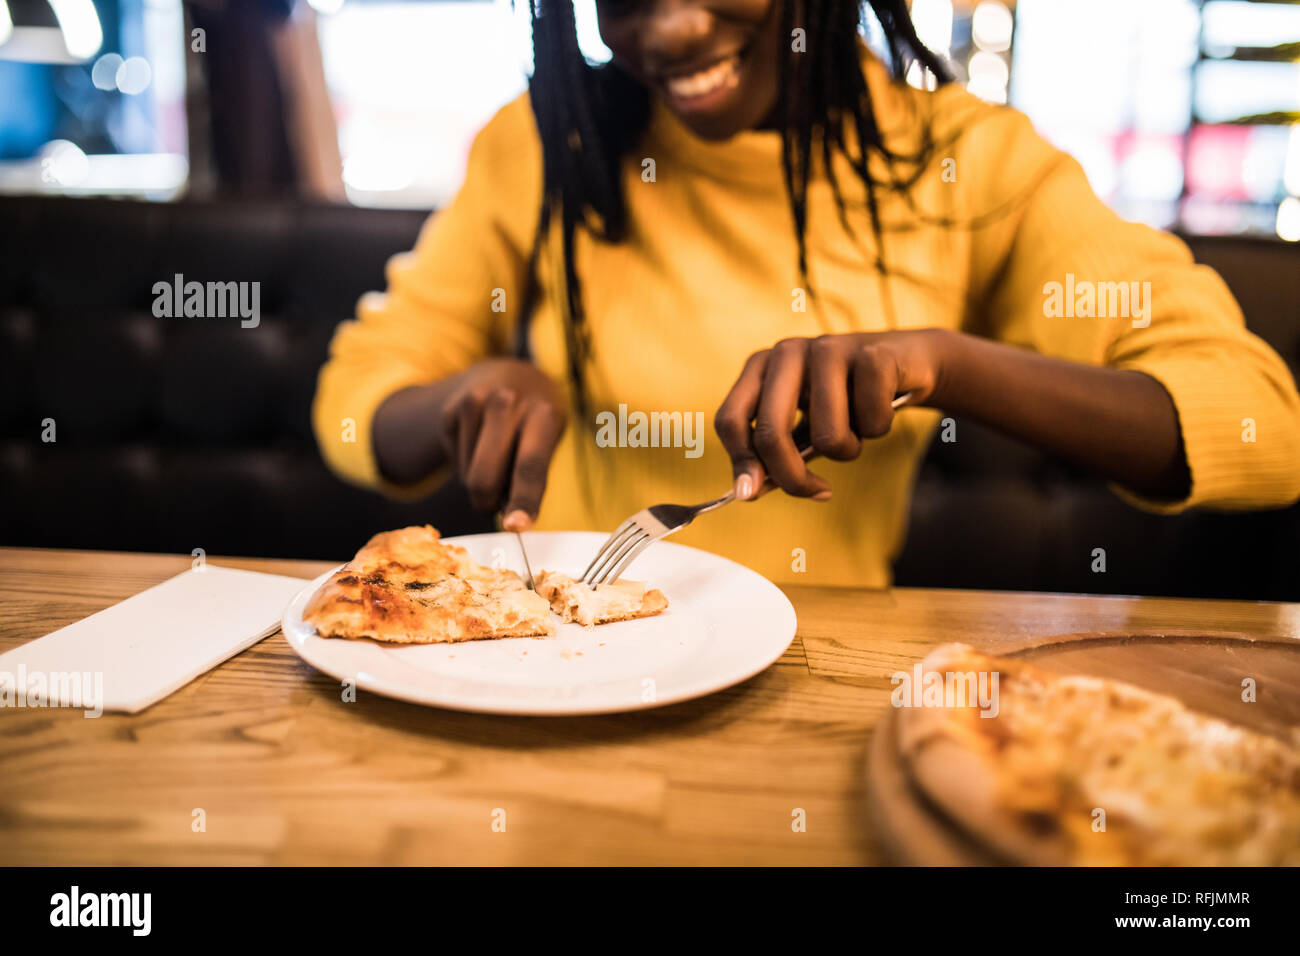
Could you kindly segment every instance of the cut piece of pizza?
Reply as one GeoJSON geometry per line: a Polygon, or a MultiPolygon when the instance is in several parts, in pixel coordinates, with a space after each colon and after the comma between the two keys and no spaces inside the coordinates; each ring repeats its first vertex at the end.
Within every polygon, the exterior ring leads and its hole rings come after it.
{"type": "Polygon", "coordinates": [[[953,689],[940,706],[906,707],[898,715],[898,750],[914,785],[941,813],[1009,862],[1056,865],[1300,865],[1300,751],[1284,742],[1190,710],[1178,700],[1109,679],[1054,673],[1017,660],[983,655],[962,644],[939,647],[921,662],[927,683],[953,689]],[[992,706],[983,706],[967,692],[983,676],[996,695],[992,706]]]}
{"type": "Polygon", "coordinates": [[[550,608],[566,622],[575,622],[588,627],[596,625],[657,615],[668,607],[668,600],[662,592],[656,589],[648,589],[644,582],[621,580],[613,583],[590,586],[561,573],[542,570],[536,577],[535,582],[538,593],[549,602],[550,608]]]}
{"type": "Polygon", "coordinates": [[[439,643],[498,638],[549,636],[556,631],[547,600],[529,590],[516,572],[475,564],[464,549],[442,541],[436,528],[419,525],[376,535],[317,591],[305,609],[304,618],[323,637],[365,639],[404,644],[439,643]]]}

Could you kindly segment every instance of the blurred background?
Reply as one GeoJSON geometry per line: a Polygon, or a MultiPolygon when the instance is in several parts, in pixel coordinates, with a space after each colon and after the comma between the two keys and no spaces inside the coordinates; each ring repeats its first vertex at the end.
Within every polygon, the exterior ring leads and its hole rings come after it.
{"type": "MultiPolygon", "coordinates": [[[[527,10],[503,0],[201,0],[1,0],[0,28],[0,190],[10,193],[135,196],[154,200],[256,192],[316,197],[373,207],[432,209],[446,202],[459,186],[471,137],[498,108],[523,91],[532,60],[527,10]]],[[[923,41],[947,58],[973,94],[1026,111],[1043,134],[1082,162],[1096,191],[1129,218],[1200,234],[1258,234],[1300,239],[1300,3],[1241,0],[1024,0],[1018,3],[913,0],[913,17],[923,41]]],[[[581,48],[594,63],[609,59],[595,25],[594,0],[576,0],[581,48]]]]}
{"type": "MultiPolygon", "coordinates": [[[[495,110],[524,90],[532,62],[527,9],[502,0],[0,0],[0,544],[344,558],[375,529],[428,519],[450,533],[486,528],[453,486],[422,505],[397,505],[340,485],[319,463],[306,416],[331,329],[367,289],[381,288],[383,261],[411,245],[422,219],[456,193],[472,137],[495,110]],[[261,282],[264,319],[257,330],[160,320],[150,313],[153,283],[178,273],[189,279],[261,282]]],[[[975,95],[1024,110],[1046,137],[1081,161],[1095,190],[1123,216],[1177,232],[1229,281],[1255,329],[1296,368],[1300,360],[1300,3],[1247,0],[912,0],[917,31],[975,95]]],[[[957,444],[932,448],[918,487],[908,544],[896,567],[902,584],[1300,599],[1300,512],[1156,518],[1129,510],[1098,484],[972,425],[957,444]],[[1089,573],[1090,548],[1111,543],[1105,578],[1089,573]]],[[[582,50],[593,63],[607,60],[591,0],[575,0],[582,50]]],[[[933,79],[914,70],[907,81],[923,87],[933,79]]]]}

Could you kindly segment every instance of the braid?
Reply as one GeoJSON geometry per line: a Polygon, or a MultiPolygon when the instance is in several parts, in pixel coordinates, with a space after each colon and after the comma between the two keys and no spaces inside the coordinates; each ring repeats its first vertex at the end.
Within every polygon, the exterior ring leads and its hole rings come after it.
{"type": "MultiPolygon", "coordinates": [[[[534,70],[528,84],[543,154],[543,198],[531,262],[537,262],[537,252],[558,212],[562,245],[566,353],[569,372],[579,413],[585,419],[588,401],[585,373],[590,343],[574,256],[575,231],[580,224],[601,240],[619,242],[627,235],[627,216],[620,179],[622,157],[642,130],[649,115],[649,93],[613,66],[591,67],[578,46],[572,0],[529,0],[534,40],[534,70]]],[[[534,281],[534,270],[530,267],[529,282],[534,281]]]]}
{"type": "MultiPolygon", "coordinates": [[[[876,266],[883,275],[886,270],[877,183],[868,170],[869,155],[873,150],[892,162],[897,158],[887,147],[877,125],[869,88],[861,68],[858,46],[863,9],[856,0],[784,0],[783,37],[791,34],[796,7],[803,6],[807,19],[806,32],[811,56],[783,56],[782,94],[783,164],[787,173],[787,189],[797,236],[800,273],[808,279],[806,247],[808,165],[814,135],[820,139],[822,163],[832,191],[842,227],[854,236],[832,159],[835,151],[845,156],[866,188],[867,205],[876,245],[876,266]],[[852,122],[857,145],[856,153],[850,153],[844,134],[844,122],[852,122]],[[813,73],[808,61],[815,61],[822,69],[812,80],[812,88],[798,78],[799,73],[813,73]]],[[[886,35],[894,74],[900,78],[912,61],[920,63],[942,83],[951,77],[943,61],[919,41],[904,0],[868,0],[886,35]]]]}
{"type": "MultiPolygon", "coordinates": [[[[584,377],[591,346],[574,255],[576,231],[580,225],[599,241],[620,242],[628,235],[628,218],[621,177],[623,161],[644,131],[650,115],[650,93],[613,64],[595,66],[587,62],[578,46],[572,0],[529,0],[534,46],[534,70],[528,85],[543,152],[543,194],[532,264],[558,213],[563,261],[563,307],[567,361],[577,412],[586,421],[589,401],[584,377]]],[[[791,37],[802,15],[809,55],[798,55],[783,41],[777,114],[782,136],[782,170],[798,246],[798,268],[807,283],[807,194],[815,148],[830,182],[842,228],[853,235],[832,160],[837,153],[845,157],[864,185],[876,249],[876,268],[886,274],[877,184],[868,171],[869,155],[874,151],[890,162],[889,188],[905,190],[909,184],[897,178],[892,165],[897,158],[888,149],[879,130],[860,61],[859,38],[865,7],[861,0],[773,0],[781,3],[782,37],[791,37]],[[851,151],[844,132],[851,123],[857,149],[851,151]]],[[[904,0],[866,0],[885,33],[893,74],[901,79],[910,63],[918,62],[942,83],[951,79],[944,62],[919,41],[904,0]]],[[[925,153],[911,158],[923,167],[925,153]]]]}

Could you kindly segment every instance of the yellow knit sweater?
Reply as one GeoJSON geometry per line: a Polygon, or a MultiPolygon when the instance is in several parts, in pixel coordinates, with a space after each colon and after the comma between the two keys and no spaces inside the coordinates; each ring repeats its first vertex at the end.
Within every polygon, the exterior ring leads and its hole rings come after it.
{"type": "MultiPolygon", "coordinates": [[[[576,257],[593,344],[587,382],[594,410],[614,413],[599,422],[572,422],[555,457],[538,528],[607,530],[647,504],[711,500],[732,482],[729,461],[712,430],[712,416],[749,355],[786,337],[890,328],[942,327],[970,332],[1081,362],[1139,369],[1161,380],[1177,406],[1192,478],[1191,495],[1177,504],[1130,501],[1168,512],[1192,505],[1238,508],[1284,505],[1300,495],[1300,396],[1281,358],[1244,328],[1241,312],[1217,273],[1196,264],[1177,238],[1121,220],[1094,196],[1078,163],[1044,142],[1020,112],[984,104],[955,85],[927,94],[893,82],[878,60],[864,61],[880,127],[896,153],[914,151],[927,128],[936,148],[909,190],[886,190],[881,197],[887,281],[874,266],[876,250],[860,182],[846,166],[836,170],[855,236],[843,229],[823,169],[809,186],[808,255],[813,297],[803,293],[776,132],[752,131],[720,144],[700,141],[658,106],[642,145],[625,160],[624,184],[632,230],[626,242],[610,246],[579,232],[576,257]],[[671,430],[655,448],[637,413],[681,413],[689,434],[671,430]],[[619,418],[629,423],[622,447],[597,447],[597,436],[619,438],[619,418]]],[[[416,488],[392,488],[377,473],[369,425],[381,401],[402,387],[434,381],[510,348],[540,203],[542,156],[529,102],[522,96],[502,109],[475,139],[463,188],[447,208],[430,218],[415,249],[390,261],[387,292],[362,298],[356,320],[340,326],[318,384],[313,423],[326,460],[345,479],[406,498],[425,494],[440,475],[416,488]]],[[[913,475],[941,413],[905,408],[888,436],[868,443],[856,462],[816,464],[836,492],[826,504],[776,494],[707,516],[674,539],[733,558],[776,581],[884,587],[904,535],[913,475]]],[[[532,355],[557,382],[566,379],[557,234],[551,234],[538,262],[539,298],[530,328],[532,355]]]]}

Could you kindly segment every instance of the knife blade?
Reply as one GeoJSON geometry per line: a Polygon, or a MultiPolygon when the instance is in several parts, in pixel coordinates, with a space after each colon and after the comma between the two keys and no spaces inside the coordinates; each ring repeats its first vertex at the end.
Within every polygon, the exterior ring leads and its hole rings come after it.
{"type": "Polygon", "coordinates": [[[515,531],[515,533],[528,575],[527,580],[528,586],[530,590],[536,591],[535,583],[529,560],[524,545],[521,533],[515,531]]]}

